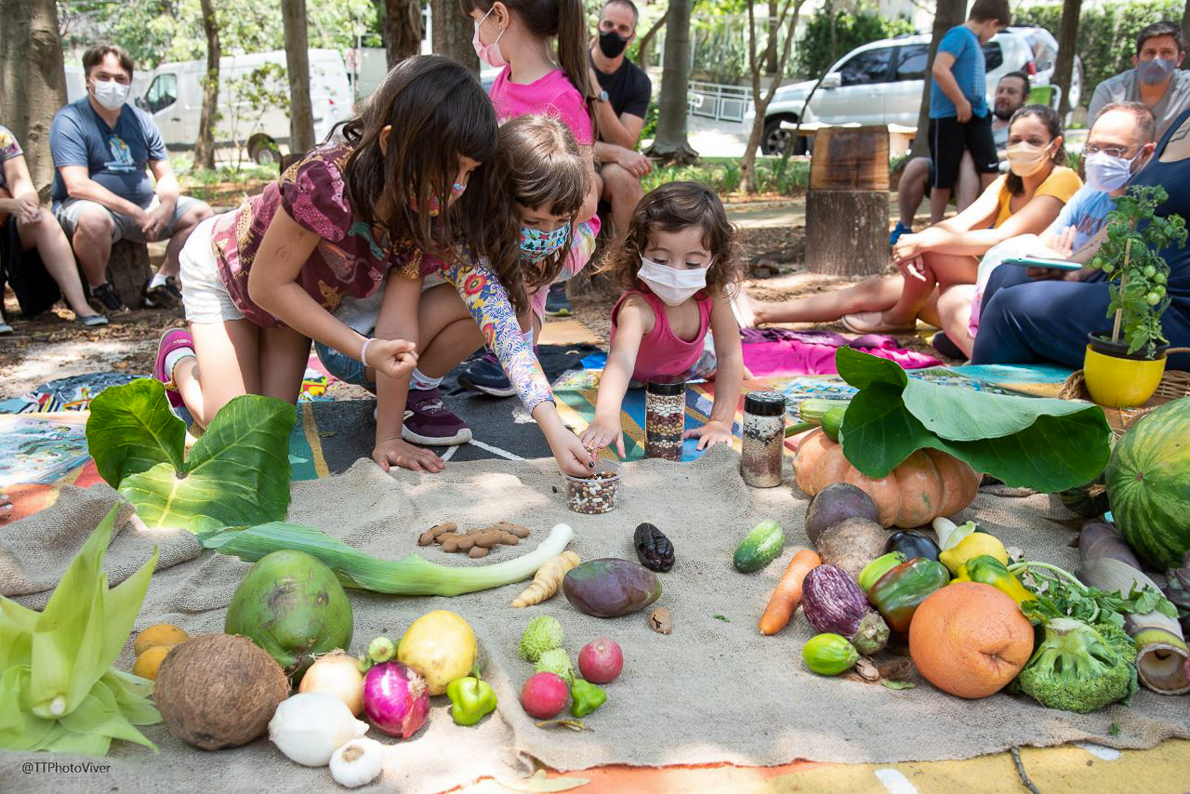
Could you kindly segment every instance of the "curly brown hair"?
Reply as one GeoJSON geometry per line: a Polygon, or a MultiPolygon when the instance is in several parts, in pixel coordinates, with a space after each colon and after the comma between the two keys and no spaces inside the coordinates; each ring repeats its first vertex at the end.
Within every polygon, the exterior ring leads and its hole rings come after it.
{"type": "Polygon", "coordinates": [[[717,194],[705,185],[691,180],[666,183],[645,195],[637,205],[625,234],[617,240],[607,255],[600,269],[625,289],[636,288],[642,253],[648,248],[651,235],[657,231],[674,232],[696,224],[702,231],[701,244],[711,253],[713,260],[708,270],[706,292],[713,295],[724,294],[729,286],[742,280],[742,267],[736,256],[736,229],[728,222],[725,210],[717,194]]]}

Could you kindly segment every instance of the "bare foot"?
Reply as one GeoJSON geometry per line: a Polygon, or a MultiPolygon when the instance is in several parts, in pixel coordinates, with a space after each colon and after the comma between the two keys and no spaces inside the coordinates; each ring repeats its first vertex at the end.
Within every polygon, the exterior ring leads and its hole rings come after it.
{"type": "Polygon", "coordinates": [[[917,323],[897,324],[886,320],[884,312],[876,311],[870,311],[844,315],[841,320],[846,329],[856,334],[891,333],[909,333],[915,329],[917,323]]]}
{"type": "Polygon", "coordinates": [[[753,328],[763,323],[759,316],[762,308],[758,303],[754,303],[747,293],[745,289],[741,286],[733,297],[729,299],[733,313],[740,328],[753,328]]]}

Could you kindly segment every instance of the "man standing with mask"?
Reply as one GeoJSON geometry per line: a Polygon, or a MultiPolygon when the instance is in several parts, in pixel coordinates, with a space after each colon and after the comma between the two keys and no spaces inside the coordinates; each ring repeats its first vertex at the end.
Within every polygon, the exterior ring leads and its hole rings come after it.
{"type": "Polygon", "coordinates": [[[1178,70],[1185,56],[1185,47],[1180,27],[1172,22],[1162,21],[1143,28],[1136,38],[1136,54],[1131,58],[1135,68],[1103,81],[1097,86],[1089,107],[1089,118],[1096,119],[1107,104],[1123,102],[1142,102],[1152,111],[1157,123],[1157,139],[1161,138],[1172,123],[1190,104],[1190,72],[1178,70]]]}
{"type": "Polygon", "coordinates": [[[134,67],[131,57],[119,46],[97,45],[87,49],[82,58],[87,89],[86,96],[60,109],[51,122],[50,147],[56,171],[51,192],[54,214],[65,231],[90,286],[91,295],[110,313],[126,310],[122,301],[105,279],[112,244],[122,239],[144,242],[169,239],[163,264],[141,291],[146,309],[180,304],[178,253],[195,225],[212,215],[210,207],[201,201],[180,195],[179,185],[172,170],[158,128],[148,114],[128,102],[134,67]],[[151,170],[157,184],[151,182],[145,168],[151,170]]]}

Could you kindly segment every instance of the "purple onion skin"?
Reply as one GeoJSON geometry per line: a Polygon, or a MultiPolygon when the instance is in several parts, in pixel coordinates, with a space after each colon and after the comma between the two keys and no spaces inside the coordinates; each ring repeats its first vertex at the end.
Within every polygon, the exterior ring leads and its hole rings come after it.
{"type": "Polygon", "coordinates": [[[372,724],[385,733],[406,740],[418,731],[427,720],[430,704],[427,683],[423,677],[411,668],[401,663],[390,661],[372,667],[365,676],[363,691],[364,710],[372,724]]]}

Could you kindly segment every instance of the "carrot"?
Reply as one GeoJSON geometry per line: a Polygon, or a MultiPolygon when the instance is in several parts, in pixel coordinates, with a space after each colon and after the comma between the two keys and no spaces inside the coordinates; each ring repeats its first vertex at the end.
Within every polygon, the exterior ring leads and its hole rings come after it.
{"type": "Polygon", "coordinates": [[[783,629],[787,624],[801,601],[803,580],[810,571],[821,564],[821,559],[817,553],[811,550],[803,550],[795,554],[778,583],[759,622],[760,632],[764,635],[772,635],[783,629]]]}

